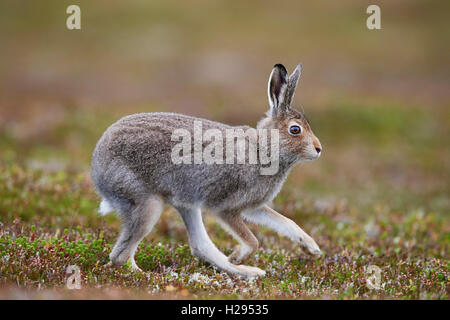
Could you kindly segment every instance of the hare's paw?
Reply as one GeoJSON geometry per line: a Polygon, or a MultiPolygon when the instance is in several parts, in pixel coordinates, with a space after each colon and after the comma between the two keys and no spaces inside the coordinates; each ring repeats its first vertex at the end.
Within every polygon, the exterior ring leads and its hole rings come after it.
{"type": "Polygon", "coordinates": [[[230,262],[237,265],[241,264],[246,261],[251,257],[254,252],[255,251],[251,248],[246,246],[241,246],[241,245],[236,247],[232,253],[228,258],[229,262],[230,262]]]}
{"type": "Polygon", "coordinates": [[[130,269],[132,272],[141,273],[143,272],[141,268],[138,267],[134,259],[130,258],[129,263],[130,261],[130,269]]]}
{"type": "Polygon", "coordinates": [[[308,254],[314,257],[319,257],[322,253],[322,252],[316,242],[311,237],[307,236],[308,237],[303,237],[300,239],[300,243],[302,247],[306,252],[308,254]]]}
{"type": "Polygon", "coordinates": [[[263,270],[256,267],[249,266],[243,265],[238,265],[234,266],[236,267],[238,271],[238,275],[248,278],[263,276],[265,276],[266,272],[263,270]]]}

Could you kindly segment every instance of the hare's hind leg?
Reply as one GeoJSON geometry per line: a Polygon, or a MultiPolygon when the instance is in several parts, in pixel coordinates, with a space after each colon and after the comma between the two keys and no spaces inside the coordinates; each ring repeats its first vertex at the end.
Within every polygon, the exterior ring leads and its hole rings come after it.
{"type": "Polygon", "coordinates": [[[121,233],[110,255],[111,262],[116,265],[121,265],[127,262],[130,258],[133,271],[141,271],[134,259],[135,252],[140,242],[152,229],[158,220],[163,210],[162,201],[156,196],[150,196],[150,197],[136,204],[130,211],[121,214],[123,221],[123,225],[121,233]]]}
{"type": "Polygon", "coordinates": [[[234,274],[246,277],[265,276],[265,271],[255,267],[240,265],[235,265],[231,263],[225,255],[218,250],[209,237],[204,226],[200,208],[183,208],[177,207],[178,210],[186,226],[189,238],[189,242],[192,254],[197,257],[215,266],[219,269],[231,274],[234,274]]]}
{"type": "Polygon", "coordinates": [[[239,264],[249,259],[254,252],[258,249],[259,244],[258,240],[244,222],[240,214],[228,214],[224,213],[216,215],[218,219],[217,220],[222,227],[231,234],[234,238],[240,242],[240,245],[236,247],[232,253],[228,258],[231,263],[239,264]]]}

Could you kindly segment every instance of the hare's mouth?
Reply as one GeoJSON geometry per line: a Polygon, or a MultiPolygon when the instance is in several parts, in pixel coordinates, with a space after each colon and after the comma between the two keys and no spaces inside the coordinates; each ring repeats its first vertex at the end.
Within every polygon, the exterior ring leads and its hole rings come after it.
{"type": "Polygon", "coordinates": [[[302,159],[302,161],[308,162],[311,161],[318,159],[321,155],[321,153],[317,153],[316,155],[309,155],[302,159]]]}
{"type": "Polygon", "coordinates": [[[322,149],[320,148],[313,148],[312,150],[310,149],[305,152],[304,157],[304,161],[312,161],[318,159],[322,154],[322,149]]]}

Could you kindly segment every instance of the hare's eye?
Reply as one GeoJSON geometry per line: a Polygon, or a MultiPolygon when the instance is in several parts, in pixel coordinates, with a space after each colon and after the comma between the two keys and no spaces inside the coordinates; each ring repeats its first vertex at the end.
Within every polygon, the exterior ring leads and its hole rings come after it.
{"type": "Polygon", "coordinates": [[[290,134],[295,136],[301,134],[302,130],[301,126],[297,125],[291,125],[289,128],[289,132],[290,134]]]}

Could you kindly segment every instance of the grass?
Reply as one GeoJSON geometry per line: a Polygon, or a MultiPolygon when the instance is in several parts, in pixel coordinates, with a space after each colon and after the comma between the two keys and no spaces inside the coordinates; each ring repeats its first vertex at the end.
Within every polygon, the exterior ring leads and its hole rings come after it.
{"type": "MultiPolygon", "coordinates": [[[[444,221],[435,214],[418,211],[411,212],[404,216],[390,213],[377,216],[375,220],[336,222],[336,211],[332,209],[312,223],[307,217],[305,225],[317,227],[312,233],[326,254],[320,259],[311,261],[292,245],[265,230],[259,236],[263,246],[250,263],[265,269],[269,274],[260,280],[244,281],[218,272],[209,266],[193,258],[181,235],[172,239],[158,228],[156,235],[163,233],[160,239],[155,235],[141,245],[136,256],[137,263],[145,270],[145,274],[133,273],[128,266],[113,268],[105,266],[117,231],[117,226],[114,222],[112,227],[104,224],[100,218],[86,218],[84,223],[76,225],[70,215],[74,208],[73,203],[67,202],[62,211],[66,212],[67,218],[55,222],[59,228],[49,228],[56,216],[39,216],[40,224],[28,223],[20,218],[26,211],[16,213],[12,224],[2,226],[0,236],[0,252],[2,261],[0,269],[3,285],[13,284],[25,288],[37,288],[41,290],[57,288],[64,292],[68,275],[64,272],[70,264],[81,267],[82,287],[97,289],[91,294],[101,297],[103,290],[114,287],[139,289],[144,298],[166,293],[183,298],[211,298],[215,297],[236,298],[318,298],[351,299],[358,298],[447,299],[449,264],[445,257],[449,239],[443,229],[444,221]],[[378,265],[382,269],[381,290],[371,290],[366,287],[366,280],[369,275],[365,271],[369,265],[378,265]],[[73,227],[62,228],[67,223],[73,227]],[[98,227],[85,226],[102,225],[98,227]]],[[[230,253],[230,239],[209,223],[209,230],[221,248],[230,253]]],[[[175,218],[174,212],[168,212],[163,219],[170,221],[175,218]]],[[[75,188],[84,189],[81,183],[75,188]]]]}

